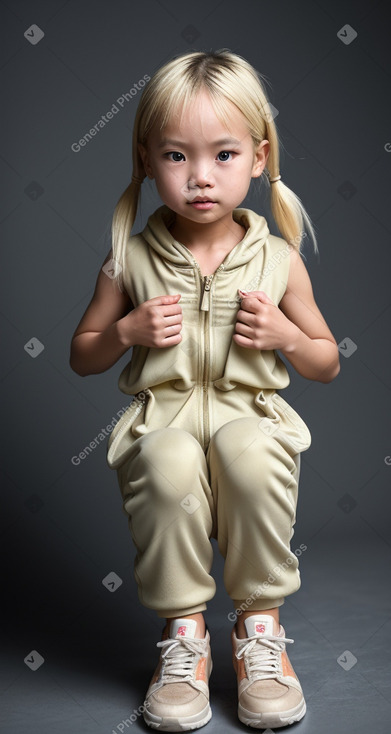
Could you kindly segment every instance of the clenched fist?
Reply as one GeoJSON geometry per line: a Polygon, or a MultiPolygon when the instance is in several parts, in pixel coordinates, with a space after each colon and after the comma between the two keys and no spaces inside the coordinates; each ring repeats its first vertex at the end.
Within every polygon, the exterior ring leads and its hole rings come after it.
{"type": "Polygon", "coordinates": [[[129,346],[140,345],[151,347],[162,348],[178,344],[182,338],[180,332],[182,328],[182,309],[178,302],[181,294],[157,296],[142,303],[127,314],[121,321],[121,335],[123,343],[129,346]]]}
{"type": "Polygon", "coordinates": [[[264,350],[283,349],[290,341],[292,337],[292,330],[296,327],[271,300],[263,291],[246,292],[238,290],[242,297],[241,306],[238,311],[233,340],[240,346],[252,349],[264,350]]]}

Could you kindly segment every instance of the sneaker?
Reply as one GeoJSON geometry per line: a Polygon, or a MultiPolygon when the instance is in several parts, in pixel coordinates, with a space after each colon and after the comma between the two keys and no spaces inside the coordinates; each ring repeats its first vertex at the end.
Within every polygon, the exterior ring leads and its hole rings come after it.
{"type": "Polygon", "coordinates": [[[292,724],[302,719],[306,712],[306,705],[301,686],[285,651],[285,643],[293,643],[294,640],[286,638],[284,629],[280,624],[278,634],[274,634],[274,617],[264,614],[255,614],[245,618],[245,626],[248,637],[241,639],[236,636],[236,624],[232,631],[233,663],[238,682],[238,718],[242,723],[255,728],[276,728],[292,724]]]}
{"type": "Polygon", "coordinates": [[[211,719],[212,713],[209,702],[209,688],[208,683],[212,668],[210,637],[208,627],[203,639],[195,637],[197,622],[191,619],[176,619],[171,621],[170,631],[167,624],[163,631],[162,640],[156,644],[162,648],[160,659],[147,691],[143,714],[146,724],[155,729],[172,732],[196,729],[203,726],[211,719]]]}

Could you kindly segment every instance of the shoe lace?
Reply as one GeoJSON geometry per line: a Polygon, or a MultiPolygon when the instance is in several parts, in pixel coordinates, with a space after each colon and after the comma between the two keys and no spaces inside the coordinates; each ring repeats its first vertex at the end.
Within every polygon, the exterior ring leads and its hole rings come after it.
{"type": "Polygon", "coordinates": [[[261,679],[271,679],[282,674],[281,661],[281,654],[284,650],[286,643],[294,643],[293,639],[271,635],[266,635],[260,636],[256,635],[243,640],[239,640],[237,649],[235,654],[238,659],[246,657],[245,661],[248,671],[252,678],[261,679]]]}
{"type": "Polygon", "coordinates": [[[181,637],[176,639],[171,638],[158,642],[157,646],[163,649],[161,656],[162,660],[162,676],[172,675],[179,676],[184,680],[190,680],[192,677],[192,673],[194,665],[194,656],[205,654],[205,642],[202,640],[196,640],[191,638],[181,637]]]}

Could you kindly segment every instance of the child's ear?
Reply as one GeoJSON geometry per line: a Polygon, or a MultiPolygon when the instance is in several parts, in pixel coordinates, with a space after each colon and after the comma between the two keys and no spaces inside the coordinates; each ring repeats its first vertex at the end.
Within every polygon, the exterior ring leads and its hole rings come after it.
{"type": "Polygon", "coordinates": [[[149,157],[147,148],[141,143],[138,143],[137,145],[140,156],[143,162],[144,169],[146,173],[146,174],[149,178],[153,178],[153,174],[152,171],[149,161],[149,157]]]}
{"type": "Polygon", "coordinates": [[[262,173],[266,165],[269,156],[270,148],[270,144],[268,140],[264,139],[257,147],[254,153],[254,163],[252,173],[252,177],[259,177],[262,173]]]}

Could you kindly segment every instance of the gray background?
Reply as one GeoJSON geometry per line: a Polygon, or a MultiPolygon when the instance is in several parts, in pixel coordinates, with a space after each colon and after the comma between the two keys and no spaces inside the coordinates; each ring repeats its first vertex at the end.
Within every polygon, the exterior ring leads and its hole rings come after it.
{"type": "MultiPolygon", "coordinates": [[[[3,359],[2,364],[3,439],[1,538],[3,627],[1,687],[1,723],[6,732],[89,732],[96,734],[147,729],[140,716],[132,725],[121,724],[142,702],[157,659],[162,620],[139,603],[133,573],[134,550],[123,511],[116,476],[106,465],[104,442],[76,467],[71,461],[130,401],[116,386],[128,354],[104,374],[81,378],[69,368],[70,339],[92,296],[99,269],[109,248],[112,210],[131,176],[131,132],[138,99],[137,95],[77,154],[70,148],[141,78],[181,51],[227,48],[244,56],[268,79],[270,100],[279,111],[276,121],[282,142],[281,177],[301,197],[317,228],[320,258],[306,245],[306,262],[318,304],[339,345],[354,342],[356,348],[348,357],[341,353],[341,373],[330,385],[302,379],[289,365],[291,384],[282,394],[304,418],[312,433],[312,446],[303,455],[294,549],[303,543],[309,548],[300,558],[302,586],[281,608],[281,620],[295,643],[288,651],[307,696],[308,712],[302,722],[289,728],[303,733],[388,731],[390,708],[389,640],[390,636],[390,409],[389,312],[390,230],[389,182],[391,165],[389,27],[386,3],[356,2],[167,1],[7,2],[0,3],[2,35],[0,78],[3,113],[1,117],[1,170],[5,184],[1,202],[3,359]],[[23,34],[35,23],[46,35],[34,46],[23,34]],[[101,580],[114,571],[123,583],[111,594],[101,580]],[[348,23],[358,36],[347,45],[337,34],[348,23]],[[35,672],[24,662],[36,650],[45,661],[35,672]],[[42,342],[44,350],[32,359],[31,339],[42,342]]],[[[212,635],[214,667],[210,683],[213,718],[204,731],[233,732],[249,730],[236,719],[236,680],[231,661],[229,613],[233,608],[222,582],[223,562],[216,545],[213,571],[219,588],[205,615],[212,635]]],[[[133,232],[139,231],[160,202],[152,182],[143,183],[141,205],[133,232]]],[[[266,204],[253,189],[242,204],[266,215],[273,233],[278,234],[266,204]]]]}

